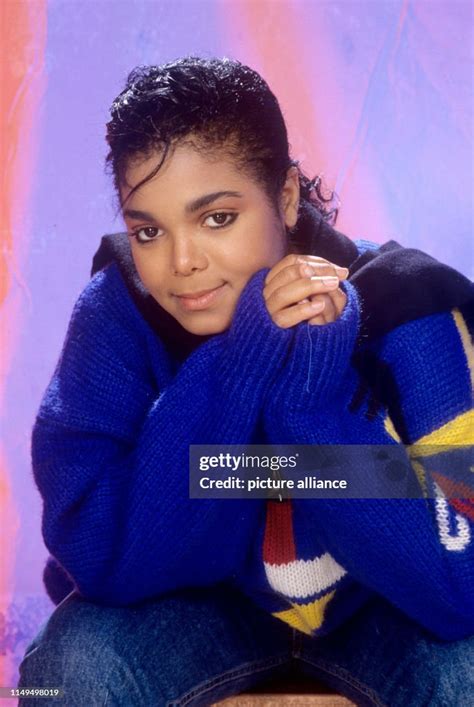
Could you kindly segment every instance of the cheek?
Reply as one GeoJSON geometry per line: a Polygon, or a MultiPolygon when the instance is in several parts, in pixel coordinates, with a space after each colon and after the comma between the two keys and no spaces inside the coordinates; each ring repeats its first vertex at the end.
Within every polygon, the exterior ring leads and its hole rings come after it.
{"type": "Polygon", "coordinates": [[[232,249],[232,253],[227,253],[228,261],[235,273],[248,274],[264,267],[271,267],[286,255],[286,233],[282,234],[278,227],[265,224],[250,234],[247,233],[232,249]]]}
{"type": "Polygon", "coordinates": [[[267,239],[261,241],[258,245],[258,247],[254,247],[252,257],[249,259],[253,266],[257,269],[265,267],[272,267],[286,255],[286,244],[282,242],[281,238],[277,232],[274,231],[268,235],[267,239]]]}
{"type": "Polygon", "coordinates": [[[157,260],[149,257],[138,256],[134,255],[133,258],[135,266],[141,281],[146,289],[150,291],[156,292],[158,283],[163,287],[166,283],[166,278],[157,260]]]}

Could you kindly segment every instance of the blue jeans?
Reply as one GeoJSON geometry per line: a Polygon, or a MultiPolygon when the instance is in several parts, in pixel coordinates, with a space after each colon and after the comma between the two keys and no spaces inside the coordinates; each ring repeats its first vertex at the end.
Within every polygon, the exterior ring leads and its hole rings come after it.
{"type": "Polygon", "coordinates": [[[474,638],[452,642],[439,641],[383,599],[371,600],[334,632],[322,638],[311,638],[261,610],[235,588],[222,584],[210,588],[184,590],[126,608],[102,607],[86,601],[73,591],[59,604],[28,648],[20,666],[20,687],[62,687],[64,698],[20,698],[19,707],[76,706],[164,707],[205,706],[285,674],[313,677],[350,698],[358,705],[466,707],[474,697],[474,638]]]}

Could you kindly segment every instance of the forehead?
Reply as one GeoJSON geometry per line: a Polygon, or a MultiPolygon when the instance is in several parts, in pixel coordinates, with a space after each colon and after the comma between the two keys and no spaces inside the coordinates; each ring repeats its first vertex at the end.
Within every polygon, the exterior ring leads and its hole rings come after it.
{"type": "MultiPolygon", "coordinates": [[[[168,155],[155,176],[137,190],[136,194],[143,194],[149,191],[154,191],[159,187],[160,191],[179,187],[181,191],[194,186],[213,185],[220,186],[224,182],[236,186],[249,181],[248,175],[244,175],[230,155],[224,149],[207,152],[196,149],[192,144],[180,143],[169,151],[168,155]]],[[[137,185],[154,171],[161,161],[163,153],[156,151],[149,155],[136,157],[127,164],[121,188],[121,192],[123,199],[137,185]]]]}

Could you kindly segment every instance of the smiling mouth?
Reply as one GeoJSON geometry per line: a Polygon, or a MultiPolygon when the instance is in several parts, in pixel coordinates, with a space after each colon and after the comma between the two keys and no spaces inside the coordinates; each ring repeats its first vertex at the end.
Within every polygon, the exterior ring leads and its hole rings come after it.
{"type": "Polygon", "coordinates": [[[226,283],[210,290],[206,290],[195,293],[188,293],[180,295],[174,295],[182,308],[187,311],[197,310],[206,308],[215,302],[219,297],[226,285],[226,283]]]}
{"type": "Polygon", "coordinates": [[[201,297],[213,291],[219,287],[221,286],[218,286],[218,287],[200,291],[196,292],[179,294],[175,294],[175,296],[180,297],[194,299],[201,297]]]}

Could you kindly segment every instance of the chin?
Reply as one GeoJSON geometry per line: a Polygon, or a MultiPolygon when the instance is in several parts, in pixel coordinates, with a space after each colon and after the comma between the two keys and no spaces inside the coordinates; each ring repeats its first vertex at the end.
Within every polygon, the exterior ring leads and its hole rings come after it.
{"type": "Polygon", "coordinates": [[[191,317],[184,322],[181,318],[179,321],[182,327],[192,334],[204,336],[222,333],[228,329],[232,320],[230,319],[220,317],[212,321],[210,317],[206,322],[206,318],[191,317]]]}

